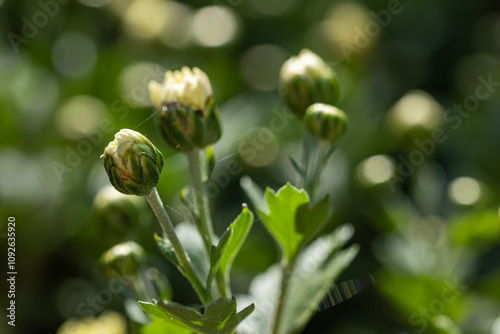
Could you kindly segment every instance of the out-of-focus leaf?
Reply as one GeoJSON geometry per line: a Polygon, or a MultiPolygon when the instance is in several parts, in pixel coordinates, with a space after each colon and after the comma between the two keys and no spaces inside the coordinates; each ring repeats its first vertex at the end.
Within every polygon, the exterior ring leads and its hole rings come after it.
{"type": "Polygon", "coordinates": [[[281,285],[282,271],[279,265],[274,265],[270,267],[263,273],[254,278],[250,285],[249,291],[250,295],[246,296],[238,296],[239,303],[254,303],[256,307],[255,311],[239,326],[238,331],[243,334],[266,333],[271,333],[273,323],[277,308],[281,285]]]}
{"type": "MultiPolygon", "coordinates": [[[[330,234],[316,240],[310,245],[298,256],[295,269],[292,275],[288,292],[288,298],[285,305],[282,330],[291,332],[299,330],[314,313],[322,299],[327,293],[336,276],[345,268],[355,255],[357,251],[357,246],[340,252],[332,256],[340,248],[352,237],[354,230],[351,225],[343,225],[330,234]]],[[[269,333],[272,327],[280,294],[282,274],[282,270],[277,264],[267,269],[264,273],[257,276],[252,282],[249,289],[250,295],[239,298],[240,302],[253,302],[256,306],[255,312],[239,326],[239,331],[244,334],[263,333],[269,333]]]]}
{"type": "Polygon", "coordinates": [[[432,303],[439,301],[445,305],[442,314],[455,321],[461,318],[467,310],[466,304],[464,300],[465,292],[466,287],[457,281],[453,280],[440,281],[424,276],[412,276],[400,275],[387,271],[383,271],[378,274],[376,279],[378,287],[389,300],[394,303],[402,313],[408,316],[413,316],[414,321],[418,321],[418,310],[424,307],[430,308],[432,303]]]}
{"type": "Polygon", "coordinates": [[[238,313],[236,309],[237,305],[236,297],[231,299],[218,299],[208,305],[203,315],[194,309],[175,303],[159,302],[151,303],[139,302],[144,310],[154,315],[159,316],[166,320],[177,319],[193,329],[197,332],[207,334],[231,334],[241,322],[253,312],[254,308],[253,304],[245,308],[238,313]]]}
{"type": "Polygon", "coordinates": [[[491,244],[496,243],[500,240],[500,221],[497,211],[482,211],[460,218],[450,224],[450,239],[457,245],[467,245],[482,248],[491,244]]]}
{"type": "Polygon", "coordinates": [[[179,239],[181,242],[193,265],[193,267],[198,276],[204,280],[208,276],[209,268],[209,260],[205,250],[203,241],[195,225],[185,222],[177,225],[175,229],[179,239]]]}
{"type": "Polygon", "coordinates": [[[303,328],[314,314],[318,308],[320,302],[326,296],[335,280],[342,271],[348,266],[358,253],[359,247],[354,245],[345,250],[337,251],[344,244],[350,239],[353,233],[353,227],[347,225],[338,229],[331,234],[317,240],[304,251],[299,257],[296,269],[294,270],[287,293],[282,321],[280,328],[280,333],[292,333],[297,332],[303,328]]]}
{"type": "Polygon", "coordinates": [[[242,188],[245,192],[256,209],[262,211],[267,211],[267,208],[264,196],[264,191],[255,183],[253,181],[249,176],[245,176],[240,179],[240,184],[242,188]]]}

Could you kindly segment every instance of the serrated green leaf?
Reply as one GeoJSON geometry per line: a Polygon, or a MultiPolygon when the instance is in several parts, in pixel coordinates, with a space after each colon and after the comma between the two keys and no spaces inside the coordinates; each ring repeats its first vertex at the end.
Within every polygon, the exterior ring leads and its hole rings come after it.
{"type": "Polygon", "coordinates": [[[167,334],[171,333],[176,334],[192,334],[193,330],[188,327],[184,327],[185,325],[181,323],[182,327],[181,327],[176,324],[172,322],[166,321],[159,317],[153,316],[152,323],[149,325],[145,325],[141,327],[141,334],[167,334]]]}
{"type": "Polygon", "coordinates": [[[233,262],[235,258],[242,246],[251,228],[253,221],[253,213],[245,206],[242,211],[240,215],[236,218],[230,226],[232,230],[232,234],[227,244],[226,249],[221,258],[219,262],[219,270],[224,276],[228,276],[233,262]]]}
{"type": "Polygon", "coordinates": [[[219,266],[219,262],[223,255],[225,251],[229,241],[233,233],[232,225],[230,225],[223,234],[219,240],[217,246],[212,246],[210,254],[210,267],[206,285],[208,290],[211,288],[211,284],[215,274],[219,266]]]}
{"type": "Polygon", "coordinates": [[[254,308],[253,304],[247,307],[238,313],[236,309],[237,302],[234,297],[231,299],[218,299],[208,305],[203,315],[196,310],[176,303],[158,302],[156,304],[140,302],[143,309],[147,312],[167,320],[173,319],[181,321],[187,326],[193,329],[197,332],[205,334],[231,334],[241,322],[253,312],[254,308]]]}
{"type": "Polygon", "coordinates": [[[475,213],[460,218],[450,224],[450,235],[452,242],[458,245],[465,245],[474,246],[479,248],[483,248],[486,246],[497,243],[500,239],[500,221],[497,211],[483,211],[475,213]]]}
{"type": "Polygon", "coordinates": [[[192,329],[181,321],[173,317],[162,308],[155,303],[140,301],[139,302],[139,303],[142,309],[146,312],[167,322],[172,325],[182,329],[192,331],[192,329]]]}
{"type": "Polygon", "coordinates": [[[277,193],[268,188],[265,195],[268,211],[259,210],[259,214],[267,228],[280,245],[283,251],[283,256],[288,260],[294,258],[303,246],[319,229],[326,220],[329,212],[329,199],[326,197],[314,206],[309,208],[309,195],[303,190],[299,190],[288,183],[277,191],[277,193]]]}
{"type": "Polygon", "coordinates": [[[173,247],[168,239],[160,237],[160,236],[155,233],[154,236],[155,241],[161,253],[173,264],[180,270],[182,271],[182,269],[179,261],[173,247]]]}

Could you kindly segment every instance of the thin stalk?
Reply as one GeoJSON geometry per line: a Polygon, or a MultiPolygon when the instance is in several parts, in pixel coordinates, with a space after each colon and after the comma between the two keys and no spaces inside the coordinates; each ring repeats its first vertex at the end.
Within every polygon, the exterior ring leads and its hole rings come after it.
{"type": "Polygon", "coordinates": [[[200,150],[196,150],[187,154],[193,191],[195,213],[198,220],[198,227],[202,236],[207,253],[210,255],[210,250],[215,239],[211,218],[209,211],[208,202],[205,196],[203,185],[202,172],[200,158],[200,150]]]}
{"type": "Polygon", "coordinates": [[[283,274],[282,278],[281,287],[280,297],[278,303],[278,308],[276,314],[272,332],[274,334],[280,333],[280,323],[281,323],[284,310],[285,301],[287,297],[287,293],[289,288],[290,279],[292,275],[295,265],[295,260],[290,260],[286,266],[283,270],[283,274]]]}
{"type": "Polygon", "coordinates": [[[305,188],[311,198],[312,202],[315,198],[321,174],[325,166],[328,159],[327,155],[329,143],[325,141],[319,141],[316,147],[314,161],[308,169],[306,177],[306,181],[305,188]]]}
{"type": "Polygon", "coordinates": [[[302,145],[302,168],[305,168],[306,173],[306,177],[302,177],[302,175],[298,175],[298,183],[297,183],[299,187],[304,187],[307,181],[306,182],[307,174],[309,169],[310,157],[310,153],[309,155],[311,148],[312,138],[308,130],[306,128],[305,130],[305,135],[303,136],[302,145]]]}
{"type": "MultiPolygon", "coordinates": [[[[200,158],[200,150],[196,150],[187,154],[193,191],[195,212],[199,230],[203,240],[207,254],[210,256],[211,248],[214,243],[215,239],[212,222],[210,214],[208,200],[205,194],[203,186],[202,169],[200,158]]],[[[217,275],[215,277],[218,289],[221,297],[226,298],[228,297],[230,293],[228,289],[228,285],[224,276],[222,275],[217,275]]],[[[207,291],[211,289],[211,287],[207,287],[207,291]]]]}
{"type": "Polygon", "coordinates": [[[150,194],[145,196],[156,216],[166,236],[170,242],[179,261],[182,271],[181,269],[182,274],[186,277],[193,287],[204,306],[210,302],[207,298],[205,291],[205,288],[196,274],[189,259],[176,234],[172,223],[158,194],[158,193],[155,187],[150,194]]]}

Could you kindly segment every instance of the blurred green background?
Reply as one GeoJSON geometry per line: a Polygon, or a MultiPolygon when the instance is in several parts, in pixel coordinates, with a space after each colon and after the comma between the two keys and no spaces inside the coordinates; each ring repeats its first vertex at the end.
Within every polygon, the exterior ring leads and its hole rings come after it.
{"type": "MultiPolygon", "coordinates": [[[[339,106],[350,116],[349,130],[329,164],[322,183],[334,199],[335,212],[325,231],[349,221],[356,227],[355,241],[361,245],[361,253],[341,279],[359,278],[372,273],[377,284],[348,301],[318,313],[304,333],[370,334],[375,333],[500,333],[500,286],[500,224],[498,217],[500,174],[500,85],[480,88],[489,96],[479,101],[476,88],[484,81],[500,82],[500,5],[497,0],[452,1],[412,0],[402,1],[260,0],[176,1],[152,0],[53,0],[27,1],[0,0],[0,195],[2,264],[7,263],[6,228],[8,216],[16,217],[17,284],[16,289],[17,318],[15,331],[6,324],[6,266],[2,265],[0,327],[1,333],[55,333],[63,321],[76,315],[110,283],[98,272],[97,256],[121,240],[138,240],[148,252],[148,263],[166,273],[174,287],[174,300],[190,304],[197,299],[182,277],[159,255],[151,235],[159,229],[145,203],[138,203],[137,218],[117,227],[103,220],[96,211],[93,198],[108,181],[99,156],[116,131],[127,127],[147,135],[165,155],[166,163],[158,189],[175,222],[184,222],[189,214],[178,199],[179,190],[189,182],[185,157],[168,147],[155,129],[147,88],[149,80],[161,80],[164,72],[186,66],[201,68],[210,77],[224,126],[224,136],[214,148],[219,162],[213,176],[211,203],[216,232],[220,234],[238,213],[246,200],[238,180],[248,174],[260,185],[276,188],[297,178],[288,160],[290,154],[299,157],[302,130],[299,121],[285,117],[287,111],[277,89],[281,63],[307,47],[331,64],[338,73],[342,96],[339,106]],[[414,142],[428,140],[436,128],[447,136],[399,182],[386,182],[390,175],[402,176],[402,159],[410,160],[416,151],[425,151],[414,142]],[[443,301],[442,291],[451,284],[457,296],[451,302],[443,301]],[[431,94],[414,93],[413,99],[399,99],[414,88],[431,94]],[[470,103],[461,115],[452,108],[470,103]],[[237,165],[237,173],[228,173],[230,163],[237,165]]],[[[255,224],[233,270],[233,291],[245,293],[252,278],[279,258],[279,250],[261,224],[255,224]]],[[[123,295],[114,293],[109,301],[95,305],[91,314],[110,308],[123,313],[123,295]]]]}

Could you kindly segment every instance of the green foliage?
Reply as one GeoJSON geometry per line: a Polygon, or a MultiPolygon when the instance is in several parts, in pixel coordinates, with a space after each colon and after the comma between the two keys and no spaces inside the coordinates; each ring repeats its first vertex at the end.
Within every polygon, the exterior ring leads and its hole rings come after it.
{"type": "Polygon", "coordinates": [[[280,245],[283,251],[283,255],[285,259],[290,260],[295,258],[300,250],[305,244],[319,229],[326,220],[329,213],[329,200],[328,196],[312,207],[309,206],[309,196],[304,190],[300,190],[287,183],[284,187],[280,188],[276,193],[268,187],[265,194],[268,210],[258,210],[260,216],[266,227],[280,245]]]}
{"type": "MultiPolygon", "coordinates": [[[[355,257],[358,251],[358,246],[354,245],[344,250],[340,250],[352,237],[354,231],[351,225],[343,225],[330,234],[316,240],[301,252],[297,259],[295,268],[290,279],[290,284],[285,301],[284,312],[280,328],[280,333],[294,333],[300,331],[315,313],[320,302],[326,295],[337,277],[355,257]]],[[[275,265],[262,274],[257,276],[252,282],[250,288],[250,296],[243,296],[239,297],[240,302],[246,300],[254,301],[256,308],[256,312],[250,316],[252,320],[247,323],[243,323],[240,329],[244,333],[268,333],[273,323],[279,296],[280,284],[283,276],[279,266],[275,265]]]]}
{"type": "Polygon", "coordinates": [[[181,266],[172,246],[170,242],[167,238],[163,238],[156,234],[155,233],[154,238],[161,253],[173,264],[178,268],[181,269],[181,266]]]}
{"type": "Polygon", "coordinates": [[[228,276],[233,262],[244,242],[251,228],[253,221],[253,213],[246,207],[244,207],[241,213],[228,228],[232,231],[228,242],[226,248],[219,261],[219,269],[222,275],[228,276]]]}
{"type": "Polygon", "coordinates": [[[197,332],[209,334],[231,334],[240,323],[254,311],[254,306],[253,304],[238,312],[236,310],[237,303],[234,297],[231,299],[218,299],[208,305],[203,315],[192,308],[175,303],[157,302],[153,303],[139,302],[145,311],[168,321],[175,319],[176,323],[180,322],[190,327],[197,332]]]}
{"type": "Polygon", "coordinates": [[[320,302],[327,294],[333,283],[338,276],[352,261],[358,252],[359,248],[356,244],[347,249],[338,251],[353,235],[354,229],[349,225],[345,225],[328,235],[317,239],[300,254],[294,271],[292,276],[287,299],[285,301],[284,316],[282,322],[281,333],[292,333],[297,332],[305,326],[316,311],[320,302]]]}
{"type": "Polygon", "coordinates": [[[233,232],[231,225],[223,234],[218,242],[217,246],[212,246],[210,253],[210,266],[209,273],[207,279],[207,290],[210,289],[212,281],[217,270],[219,266],[219,263],[225,251],[233,232]]]}
{"type": "Polygon", "coordinates": [[[389,272],[385,272],[378,275],[377,280],[379,287],[384,293],[399,309],[402,313],[411,315],[424,308],[428,310],[432,304],[446,305],[441,313],[453,320],[460,319],[467,308],[466,300],[464,299],[466,287],[459,284],[453,280],[439,280],[423,276],[418,277],[410,276],[403,276],[389,272]]]}
{"type": "Polygon", "coordinates": [[[450,237],[452,242],[457,245],[463,245],[481,248],[496,244],[500,239],[500,222],[497,211],[481,211],[461,217],[450,224],[450,237]]]}
{"type": "Polygon", "coordinates": [[[146,325],[141,328],[141,334],[166,334],[170,333],[181,334],[191,334],[194,332],[190,328],[186,328],[182,326],[178,326],[175,322],[167,321],[162,318],[153,315],[152,323],[150,325],[146,325]]]}

